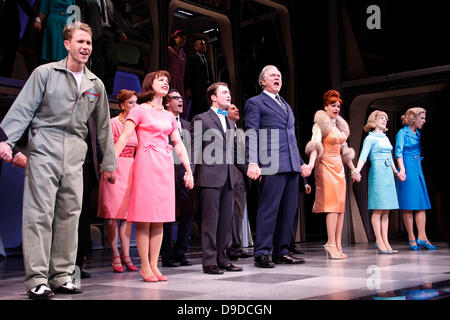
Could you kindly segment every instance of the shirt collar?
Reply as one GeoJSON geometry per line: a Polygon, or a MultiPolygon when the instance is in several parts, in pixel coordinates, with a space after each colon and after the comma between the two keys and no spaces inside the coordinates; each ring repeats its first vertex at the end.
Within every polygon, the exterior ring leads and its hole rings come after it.
{"type": "Polygon", "coordinates": [[[265,90],[263,92],[276,101],[276,96],[279,94],[274,94],[265,90]]]}

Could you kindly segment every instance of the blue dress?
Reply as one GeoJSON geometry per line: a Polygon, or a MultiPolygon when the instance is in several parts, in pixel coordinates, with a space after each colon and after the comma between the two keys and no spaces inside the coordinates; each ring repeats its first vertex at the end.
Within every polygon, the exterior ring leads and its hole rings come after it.
{"type": "Polygon", "coordinates": [[[368,210],[385,210],[398,209],[399,207],[396,191],[394,175],[391,167],[393,160],[391,152],[393,148],[385,133],[381,133],[369,132],[368,136],[364,140],[362,149],[359,160],[366,162],[368,156],[371,162],[371,167],[369,172],[368,193],[368,210]]]}
{"type": "Polygon", "coordinates": [[[421,163],[423,159],[421,156],[421,134],[417,129],[415,134],[408,126],[404,126],[397,134],[396,138],[395,153],[396,158],[403,158],[406,174],[406,179],[403,183],[398,179],[397,188],[398,199],[400,209],[405,210],[426,210],[431,208],[431,206],[423,173],[421,163]]]}
{"type": "Polygon", "coordinates": [[[41,3],[40,12],[47,15],[46,16],[43,39],[42,52],[42,59],[48,62],[63,60],[67,55],[67,50],[65,50],[62,32],[68,20],[74,12],[67,13],[67,8],[72,5],[75,5],[76,0],[42,0],[41,3]]]}

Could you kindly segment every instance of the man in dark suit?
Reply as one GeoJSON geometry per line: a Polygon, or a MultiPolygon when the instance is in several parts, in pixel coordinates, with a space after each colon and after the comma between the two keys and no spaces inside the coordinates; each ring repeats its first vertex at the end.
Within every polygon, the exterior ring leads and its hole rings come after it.
{"type": "Polygon", "coordinates": [[[116,43],[121,39],[127,38],[124,32],[125,25],[123,19],[110,0],[77,0],[76,3],[80,7],[81,15],[81,22],[87,23],[91,28],[93,33],[92,37],[93,51],[92,49],[91,60],[92,65],[90,68],[104,83],[108,94],[111,94],[113,90],[114,80],[117,67],[117,56],[116,43]]]}
{"type": "Polygon", "coordinates": [[[85,140],[88,147],[84,164],[83,165],[83,188],[82,209],[80,215],[78,229],[78,244],[76,261],[76,265],[80,270],[80,274],[81,278],[90,278],[90,274],[83,270],[85,260],[91,248],[91,239],[90,232],[91,218],[96,217],[97,211],[98,188],[100,176],[98,164],[101,163],[102,153],[97,140],[97,132],[94,120],[91,115],[88,119],[87,125],[88,129],[88,133],[85,140]]]}
{"type": "MultiPolygon", "coordinates": [[[[196,187],[199,188],[201,208],[201,238],[203,271],[208,274],[223,274],[223,270],[230,271],[242,271],[241,267],[233,266],[227,256],[226,250],[231,243],[231,222],[233,206],[233,196],[234,178],[232,174],[232,164],[237,155],[234,140],[233,122],[226,117],[228,108],[231,103],[231,96],[227,84],[219,82],[211,85],[207,90],[206,95],[211,106],[209,110],[194,117],[191,123],[191,140],[193,144],[191,162],[193,162],[193,171],[196,187]],[[230,138],[234,146],[232,150],[228,145],[230,138]],[[234,151],[233,158],[230,158],[230,151],[234,151]]],[[[246,166],[242,164],[237,164],[242,171],[246,172],[246,166]]]]}
{"type": "MultiPolygon", "coordinates": [[[[250,258],[252,255],[244,250],[242,246],[243,234],[243,221],[246,202],[246,181],[244,176],[234,164],[232,167],[232,174],[233,174],[235,183],[233,191],[234,195],[234,200],[232,220],[232,240],[231,245],[227,248],[227,253],[230,260],[236,260],[239,258],[250,258]]],[[[236,142],[240,147],[245,148],[245,135],[243,131],[238,129],[236,122],[240,119],[239,110],[235,105],[231,105],[228,111],[228,118],[233,121],[235,129],[236,142]]]]}
{"type": "Polygon", "coordinates": [[[191,99],[192,103],[188,117],[189,121],[196,115],[206,111],[209,109],[205,95],[207,89],[214,81],[211,66],[206,55],[206,41],[199,39],[194,42],[194,54],[187,57],[185,72],[185,96],[191,99]]]}
{"type": "Polygon", "coordinates": [[[255,266],[265,268],[272,268],[277,264],[297,264],[304,263],[304,259],[291,257],[288,250],[294,217],[297,208],[299,195],[299,175],[303,161],[300,156],[295,135],[295,119],[289,104],[278,94],[282,86],[282,77],[280,71],[274,66],[265,66],[259,76],[259,83],[263,89],[262,93],[247,100],[245,107],[245,124],[249,140],[248,147],[249,178],[256,178],[260,172],[263,176],[258,208],[256,226],[256,236],[254,250],[255,266]]]}
{"type": "MultiPolygon", "coordinates": [[[[183,178],[186,171],[176,153],[174,151],[176,200],[178,227],[175,245],[172,240],[172,232],[174,223],[164,223],[163,237],[161,249],[161,257],[163,266],[167,267],[188,266],[193,264],[187,259],[185,255],[188,251],[190,234],[194,216],[194,205],[193,190],[186,188],[183,178]]],[[[190,123],[179,116],[183,111],[183,99],[180,93],[177,89],[170,89],[167,96],[165,105],[168,111],[173,113],[178,123],[178,129],[187,149],[190,147],[186,145],[190,137],[189,133],[190,127],[190,123]]]]}

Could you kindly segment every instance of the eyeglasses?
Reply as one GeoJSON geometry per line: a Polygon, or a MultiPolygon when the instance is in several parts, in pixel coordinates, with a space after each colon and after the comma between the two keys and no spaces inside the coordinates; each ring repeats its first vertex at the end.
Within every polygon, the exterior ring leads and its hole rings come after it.
{"type": "Polygon", "coordinates": [[[182,97],[180,96],[169,96],[170,99],[181,100],[182,100],[182,97]]]}

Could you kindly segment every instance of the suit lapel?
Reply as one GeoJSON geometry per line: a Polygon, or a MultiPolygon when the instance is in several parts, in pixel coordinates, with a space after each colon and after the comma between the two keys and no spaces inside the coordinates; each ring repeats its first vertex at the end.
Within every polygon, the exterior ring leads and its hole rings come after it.
{"type": "MultiPolygon", "coordinates": [[[[285,113],[280,105],[273,99],[269,96],[263,92],[261,93],[261,97],[264,103],[269,107],[276,112],[285,119],[289,118],[288,117],[288,114],[285,113]]],[[[287,109],[289,109],[288,105],[284,102],[284,98],[283,101],[282,99],[283,103],[285,103],[287,109]]]]}

